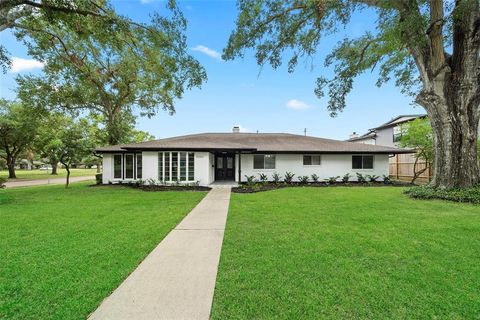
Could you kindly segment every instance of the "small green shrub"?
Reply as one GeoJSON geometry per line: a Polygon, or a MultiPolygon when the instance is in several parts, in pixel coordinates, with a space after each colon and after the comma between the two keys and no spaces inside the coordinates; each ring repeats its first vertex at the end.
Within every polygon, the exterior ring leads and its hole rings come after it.
{"type": "Polygon", "coordinates": [[[102,184],[103,175],[102,173],[97,173],[95,176],[97,186],[98,185],[102,184]]]}
{"type": "Polygon", "coordinates": [[[286,172],[285,174],[284,181],[285,183],[290,184],[291,184],[295,175],[296,174],[294,174],[290,172],[286,172]]]}
{"type": "Polygon", "coordinates": [[[380,176],[374,175],[366,175],[366,180],[367,178],[368,182],[376,182],[379,177],[380,176]]]}
{"type": "Polygon", "coordinates": [[[382,178],[383,178],[383,182],[386,184],[390,184],[392,183],[391,179],[389,175],[383,175],[382,178]]]}
{"type": "Polygon", "coordinates": [[[311,177],[312,182],[317,183],[319,179],[319,176],[316,174],[312,174],[311,177]]]}
{"type": "Polygon", "coordinates": [[[272,177],[274,184],[279,184],[281,180],[281,176],[276,172],[274,173],[273,173],[272,177]]]}
{"type": "Polygon", "coordinates": [[[268,182],[268,176],[266,174],[262,173],[261,174],[260,172],[259,177],[260,182],[264,183],[264,184],[268,182]]]}
{"type": "Polygon", "coordinates": [[[357,181],[360,183],[365,183],[367,182],[366,177],[362,174],[357,172],[356,174],[357,178],[357,181]]]}
{"type": "Polygon", "coordinates": [[[341,177],[339,176],[334,176],[330,177],[326,179],[323,180],[328,184],[333,184],[337,182],[337,180],[341,177]]]}
{"type": "Polygon", "coordinates": [[[0,189],[4,188],[6,187],[5,183],[7,182],[7,178],[3,177],[0,177],[0,189]]]}
{"type": "Polygon", "coordinates": [[[252,187],[256,184],[256,180],[254,175],[248,176],[249,175],[245,175],[246,181],[247,179],[246,184],[248,187],[252,187]]]}
{"type": "Polygon", "coordinates": [[[299,176],[298,179],[301,184],[307,184],[309,180],[309,177],[307,176],[299,176]]]}
{"type": "Polygon", "coordinates": [[[348,183],[350,179],[351,175],[350,173],[345,173],[347,174],[343,175],[342,180],[343,183],[348,183]]]}
{"type": "Polygon", "coordinates": [[[461,202],[467,202],[471,203],[480,204],[480,186],[475,187],[471,188],[461,189],[438,189],[427,186],[414,186],[416,187],[411,187],[405,190],[404,193],[413,198],[422,199],[441,199],[450,201],[461,202]]]}

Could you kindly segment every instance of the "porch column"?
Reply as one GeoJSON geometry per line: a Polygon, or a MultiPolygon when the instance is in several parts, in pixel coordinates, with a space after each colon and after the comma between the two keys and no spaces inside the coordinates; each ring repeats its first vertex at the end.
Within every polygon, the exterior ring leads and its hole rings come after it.
{"type": "Polygon", "coordinates": [[[239,174],[238,181],[239,179],[238,183],[241,183],[241,151],[238,151],[238,176],[239,174]]]}

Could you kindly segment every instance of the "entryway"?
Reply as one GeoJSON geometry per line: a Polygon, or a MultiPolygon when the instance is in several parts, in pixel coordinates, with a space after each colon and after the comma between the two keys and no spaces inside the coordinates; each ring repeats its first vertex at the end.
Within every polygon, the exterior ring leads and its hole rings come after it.
{"type": "Polygon", "coordinates": [[[215,181],[235,181],[235,154],[227,152],[221,152],[215,154],[215,181]]]}

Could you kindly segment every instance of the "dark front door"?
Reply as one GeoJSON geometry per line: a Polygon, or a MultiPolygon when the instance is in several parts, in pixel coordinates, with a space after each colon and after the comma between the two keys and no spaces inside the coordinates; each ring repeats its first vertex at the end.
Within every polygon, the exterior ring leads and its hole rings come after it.
{"type": "Polygon", "coordinates": [[[218,153],[215,157],[215,180],[230,180],[235,181],[235,155],[232,153],[218,153]]]}

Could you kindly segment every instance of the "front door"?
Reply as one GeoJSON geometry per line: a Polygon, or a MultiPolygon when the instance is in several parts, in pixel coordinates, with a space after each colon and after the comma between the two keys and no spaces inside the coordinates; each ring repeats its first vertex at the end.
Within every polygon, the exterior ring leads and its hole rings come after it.
{"type": "Polygon", "coordinates": [[[215,157],[215,180],[230,180],[235,181],[235,155],[232,153],[218,153],[215,157]]]}

